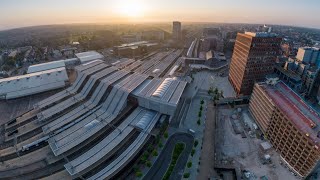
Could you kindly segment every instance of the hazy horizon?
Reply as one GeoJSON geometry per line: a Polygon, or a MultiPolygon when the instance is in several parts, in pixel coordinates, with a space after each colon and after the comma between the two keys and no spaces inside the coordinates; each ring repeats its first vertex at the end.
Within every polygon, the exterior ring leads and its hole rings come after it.
{"type": "Polygon", "coordinates": [[[30,0],[26,1],[13,0],[0,3],[0,10],[3,14],[0,18],[0,30],[4,30],[29,26],[64,24],[81,24],[85,23],[96,24],[133,23],[166,23],[174,20],[178,20],[182,22],[232,23],[263,24],[273,24],[294,26],[316,28],[320,29],[320,16],[317,14],[320,6],[320,1],[316,0],[303,1],[295,0],[283,0],[279,1],[273,0],[258,0],[254,1],[248,0],[202,0],[198,1],[178,0],[172,1],[164,0],[160,1],[152,0],[120,0],[116,1],[106,0],[70,0],[66,1],[58,0],[54,1],[44,0],[30,0]]]}

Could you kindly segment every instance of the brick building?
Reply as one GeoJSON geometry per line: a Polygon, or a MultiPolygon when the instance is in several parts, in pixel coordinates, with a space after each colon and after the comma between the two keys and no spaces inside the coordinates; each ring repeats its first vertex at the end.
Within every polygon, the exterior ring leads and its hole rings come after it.
{"type": "Polygon", "coordinates": [[[255,82],[265,80],[265,76],[273,72],[274,67],[277,57],[281,52],[280,44],[282,39],[278,37],[274,34],[268,33],[255,33],[248,32],[244,33],[238,33],[237,36],[230,67],[229,80],[236,91],[237,95],[250,95],[252,91],[255,82]]]}
{"type": "Polygon", "coordinates": [[[250,100],[249,108],[252,115],[255,119],[261,130],[274,147],[279,153],[283,162],[296,174],[303,178],[315,172],[319,172],[319,166],[320,152],[319,148],[320,138],[320,119],[319,114],[301,99],[295,92],[282,82],[271,84],[263,83],[256,83],[250,100]]]}

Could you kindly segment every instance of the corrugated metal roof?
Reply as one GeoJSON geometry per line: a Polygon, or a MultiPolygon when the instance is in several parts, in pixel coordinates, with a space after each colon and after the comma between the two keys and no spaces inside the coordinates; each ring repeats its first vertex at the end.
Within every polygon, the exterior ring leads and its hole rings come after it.
{"type": "Polygon", "coordinates": [[[60,61],[55,61],[46,63],[38,64],[30,66],[29,67],[27,72],[28,74],[42,71],[53,69],[64,67],[65,67],[65,63],[64,60],[58,60],[60,61]]]}
{"type": "Polygon", "coordinates": [[[65,68],[63,67],[61,68],[53,69],[24,75],[1,79],[0,82],[0,98],[4,98],[9,99],[21,97],[38,93],[59,88],[63,87],[66,85],[66,81],[68,81],[68,76],[65,68]]]}
{"type": "Polygon", "coordinates": [[[82,64],[85,63],[95,60],[104,58],[105,57],[101,54],[95,51],[87,51],[89,52],[84,52],[75,54],[78,59],[79,59],[82,64]]]}

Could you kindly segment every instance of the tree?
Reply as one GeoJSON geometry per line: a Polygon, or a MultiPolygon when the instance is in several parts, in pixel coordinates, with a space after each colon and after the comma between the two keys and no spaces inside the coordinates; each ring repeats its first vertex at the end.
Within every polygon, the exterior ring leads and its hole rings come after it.
{"type": "Polygon", "coordinates": [[[157,150],[153,150],[152,155],[154,156],[158,156],[158,154],[157,150]]]}
{"type": "Polygon", "coordinates": [[[193,148],[191,152],[191,153],[192,158],[195,153],[195,149],[193,148]]]}
{"type": "Polygon", "coordinates": [[[200,102],[201,105],[204,104],[204,100],[202,99],[200,102]]]}
{"type": "Polygon", "coordinates": [[[199,126],[201,124],[200,120],[198,120],[197,123],[199,126]]]}
{"type": "Polygon", "coordinates": [[[150,144],[147,149],[147,151],[151,153],[153,149],[153,146],[150,144]]]}
{"type": "Polygon", "coordinates": [[[218,88],[215,88],[214,90],[214,94],[218,94],[219,90],[218,92],[218,88]]]}
{"type": "Polygon", "coordinates": [[[164,138],[166,138],[167,140],[168,136],[168,132],[165,132],[164,134],[164,138]]]}
{"type": "Polygon", "coordinates": [[[198,140],[195,140],[194,145],[194,147],[197,147],[198,143],[199,143],[198,140]]]}
{"type": "Polygon", "coordinates": [[[190,173],[184,173],[183,177],[185,178],[189,178],[190,177],[190,173]]]}
{"type": "Polygon", "coordinates": [[[153,164],[149,161],[147,161],[146,164],[147,167],[151,167],[152,165],[153,164]]]}
{"type": "Polygon", "coordinates": [[[190,160],[187,164],[187,167],[190,168],[192,167],[192,162],[190,160]]]}

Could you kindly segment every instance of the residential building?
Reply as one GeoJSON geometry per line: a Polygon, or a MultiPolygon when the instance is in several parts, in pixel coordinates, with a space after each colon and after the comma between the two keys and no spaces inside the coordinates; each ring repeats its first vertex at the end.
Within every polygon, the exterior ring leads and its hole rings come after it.
{"type": "Polygon", "coordinates": [[[320,118],[318,113],[313,109],[298,95],[290,88],[282,82],[278,82],[274,80],[270,80],[263,83],[256,83],[250,100],[249,108],[252,115],[255,119],[258,125],[265,136],[271,143],[277,152],[279,152],[281,159],[285,164],[289,168],[296,174],[303,178],[319,170],[320,154],[319,146],[320,140],[320,118]]]}
{"type": "Polygon", "coordinates": [[[175,21],[173,23],[173,28],[172,35],[173,39],[177,40],[181,39],[181,22],[175,21]]]}
{"type": "Polygon", "coordinates": [[[251,33],[253,32],[248,32],[244,33],[238,33],[237,37],[230,66],[229,80],[236,91],[237,95],[250,95],[252,91],[255,82],[264,80],[266,75],[271,73],[274,71],[274,67],[277,57],[281,53],[280,45],[282,38],[277,37],[275,34],[263,32],[251,33]]]}
{"type": "MultiPolygon", "coordinates": [[[[296,92],[300,92],[304,96],[310,97],[315,95],[318,87],[320,86],[320,68],[317,67],[311,64],[298,59],[298,57],[296,58],[289,58],[285,63],[284,67],[276,67],[275,71],[284,82],[288,83],[287,79],[300,79],[301,83],[301,88],[296,92]],[[287,72],[285,73],[280,73],[282,72],[287,72]]],[[[292,87],[291,85],[288,86],[292,87]]],[[[296,90],[295,87],[294,90],[296,90]]]]}
{"type": "Polygon", "coordinates": [[[320,104],[320,88],[319,86],[317,93],[317,99],[319,106],[320,104]]]}
{"type": "Polygon", "coordinates": [[[114,55],[125,57],[136,58],[134,57],[140,56],[147,53],[151,52],[156,49],[159,48],[159,44],[157,43],[151,43],[147,41],[138,41],[140,42],[135,42],[127,44],[123,44],[119,46],[115,46],[113,47],[113,51],[114,55]]]}
{"type": "Polygon", "coordinates": [[[165,35],[164,31],[160,30],[150,30],[148,31],[142,31],[141,34],[141,39],[144,40],[150,40],[163,41],[165,39],[165,35]]]}
{"type": "Polygon", "coordinates": [[[141,41],[141,36],[134,34],[126,34],[128,35],[123,35],[120,37],[123,42],[126,43],[131,43],[139,41],[141,41]]]}

